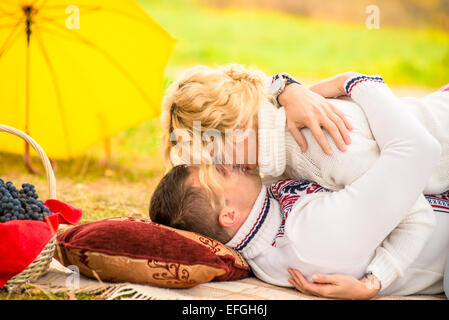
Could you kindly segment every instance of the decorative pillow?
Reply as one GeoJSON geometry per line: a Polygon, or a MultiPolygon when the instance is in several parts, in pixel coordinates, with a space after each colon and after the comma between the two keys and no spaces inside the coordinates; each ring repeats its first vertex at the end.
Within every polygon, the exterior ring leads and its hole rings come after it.
{"type": "Polygon", "coordinates": [[[60,234],[57,238],[57,247],[55,251],[55,258],[65,266],[74,265],[78,267],[81,274],[93,278],[99,277],[102,281],[117,282],[127,282],[157,285],[161,287],[176,288],[188,288],[204,282],[234,280],[243,279],[250,275],[250,268],[242,256],[236,251],[215,240],[196,233],[175,229],[149,221],[130,217],[117,217],[84,224],[74,227],[60,234]]]}

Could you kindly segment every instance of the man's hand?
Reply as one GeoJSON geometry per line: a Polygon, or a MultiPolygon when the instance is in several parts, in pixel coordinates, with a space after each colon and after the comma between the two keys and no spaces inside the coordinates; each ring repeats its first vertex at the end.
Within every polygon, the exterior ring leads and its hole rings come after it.
{"type": "Polygon", "coordinates": [[[359,280],[351,276],[339,274],[328,275],[324,274],[316,274],[311,277],[314,282],[309,282],[297,269],[288,269],[289,272],[292,277],[288,281],[299,291],[306,294],[329,298],[344,299],[370,299],[376,295],[380,290],[380,282],[376,278],[368,279],[364,278],[359,280]]]}
{"type": "Polygon", "coordinates": [[[347,150],[346,146],[351,143],[349,132],[353,128],[342,112],[337,109],[324,98],[318,94],[301,85],[293,83],[286,87],[284,91],[279,95],[278,100],[281,105],[284,106],[286,114],[286,125],[303,152],[307,151],[307,142],[300,130],[305,127],[309,128],[312,134],[327,155],[332,155],[332,151],[322,129],[325,129],[330,134],[336,145],[343,152],[347,150]]]}

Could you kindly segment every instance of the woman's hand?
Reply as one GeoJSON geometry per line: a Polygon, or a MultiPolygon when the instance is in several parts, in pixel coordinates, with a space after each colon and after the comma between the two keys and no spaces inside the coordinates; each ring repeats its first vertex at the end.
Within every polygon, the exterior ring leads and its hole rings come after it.
{"type": "Polygon", "coordinates": [[[288,269],[289,272],[292,277],[288,281],[299,291],[306,294],[329,298],[344,299],[369,299],[375,296],[380,290],[380,282],[374,277],[370,279],[364,278],[359,280],[351,276],[339,274],[328,275],[322,274],[316,274],[311,277],[314,282],[309,282],[297,269],[288,269]]]}
{"type": "Polygon", "coordinates": [[[287,86],[278,98],[279,103],[284,107],[286,114],[286,125],[303,152],[307,151],[307,142],[300,130],[305,127],[309,128],[313,136],[326,154],[332,155],[332,151],[322,129],[324,128],[330,134],[336,145],[343,152],[347,150],[346,145],[351,143],[349,132],[352,128],[342,112],[337,109],[324,98],[318,94],[301,85],[293,83],[287,86]]]}

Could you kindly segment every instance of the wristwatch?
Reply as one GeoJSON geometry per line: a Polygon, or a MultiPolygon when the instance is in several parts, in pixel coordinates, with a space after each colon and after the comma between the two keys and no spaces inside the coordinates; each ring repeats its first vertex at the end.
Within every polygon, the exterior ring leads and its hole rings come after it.
{"type": "Polygon", "coordinates": [[[280,73],[272,77],[272,82],[270,86],[270,93],[276,100],[279,103],[278,99],[279,95],[283,92],[286,86],[292,83],[296,83],[300,85],[302,84],[299,82],[287,73],[280,73]]]}
{"type": "Polygon", "coordinates": [[[380,291],[382,285],[379,279],[371,272],[366,272],[368,273],[365,273],[363,278],[367,279],[368,283],[367,284],[369,289],[378,289],[376,290],[380,291]]]}

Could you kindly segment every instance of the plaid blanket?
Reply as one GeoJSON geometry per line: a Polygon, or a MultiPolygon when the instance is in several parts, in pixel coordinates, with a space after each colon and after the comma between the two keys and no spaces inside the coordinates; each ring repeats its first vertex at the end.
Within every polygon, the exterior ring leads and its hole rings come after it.
{"type": "MultiPolygon", "coordinates": [[[[31,284],[45,291],[55,293],[67,291],[71,291],[76,293],[81,292],[98,296],[99,298],[109,300],[118,298],[136,300],[231,300],[324,300],[326,299],[303,294],[293,289],[275,286],[261,281],[253,277],[235,281],[213,282],[204,283],[189,289],[173,289],[161,288],[153,286],[128,283],[110,283],[102,282],[101,279],[95,280],[89,279],[63,266],[54,259],[48,273],[31,284]]],[[[416,295],[407,297],[393,296],[378,296],[373,299],[386,300],[445,300],[445,295],[416,295]]]]}

